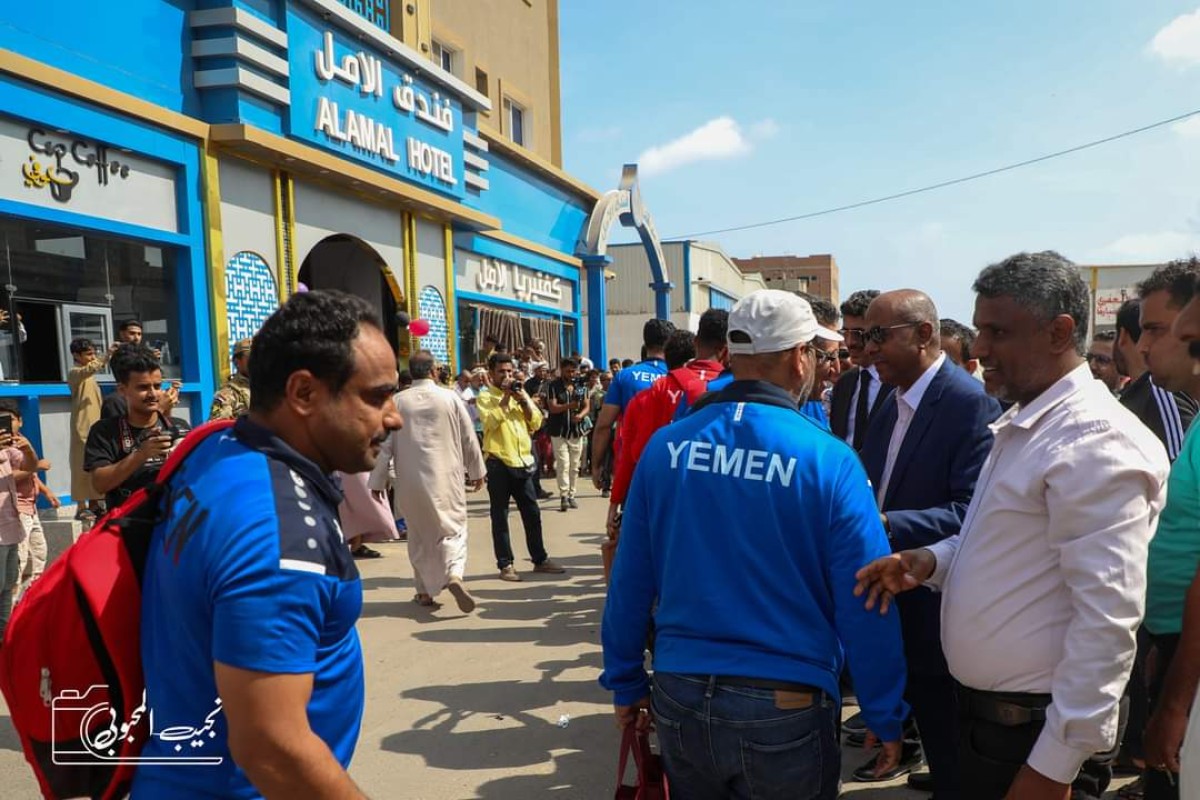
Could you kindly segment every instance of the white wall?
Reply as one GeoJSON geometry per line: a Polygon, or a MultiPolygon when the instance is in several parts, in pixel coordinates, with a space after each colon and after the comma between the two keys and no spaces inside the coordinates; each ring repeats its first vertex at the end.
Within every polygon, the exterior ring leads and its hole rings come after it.
{"type": "Polygon", "coordinates": [[[305,183],[297,182],[295,188],[295,245],[298,264],[302,265],[305,258],[315,245],[327,237],[339,233],[358,237],[371,246],[391,269],[399,286],[404,286],[403,269],[404,260],[402,220],[401,212],[305,183]]]}
{"type": "Polygon", "coordinates": [[[226,261],[238,252],[249,251],[258,254],[278,277],[277,250],[274,215],[274,190],[272,176],[267,170],[234,158],[221,158],[218,163],[221,194],[221,213],[223,253],[222,262],[226,261]]]}

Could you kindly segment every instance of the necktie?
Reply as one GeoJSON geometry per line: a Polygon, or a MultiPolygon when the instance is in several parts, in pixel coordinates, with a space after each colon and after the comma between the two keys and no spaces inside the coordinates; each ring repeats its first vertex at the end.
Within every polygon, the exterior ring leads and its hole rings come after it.
{"type": "Polygon", "coordinates": [[[859,378],[859,388],[856,401],[855,424],[852,445],[856,451],[860,451],[865,440],[869,418],[869,392],[872,376],[868,370],[862,368],[859,378]]]}

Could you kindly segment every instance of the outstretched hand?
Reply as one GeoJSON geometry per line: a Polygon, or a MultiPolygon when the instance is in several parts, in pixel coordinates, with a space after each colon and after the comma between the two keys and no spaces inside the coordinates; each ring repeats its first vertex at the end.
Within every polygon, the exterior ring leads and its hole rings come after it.
{"type": "Polygon", "coordinates": [[[880,614],[887,614],[895,595],[921,586],[932,574],[936,566],[936,558],[931,551],[923,548],[904,551],[880,558],[868,564],[856,573],[857,585],[854,590],[855,597],[866,595],[865,607],[870,611],[878,604],[880,614]]]}

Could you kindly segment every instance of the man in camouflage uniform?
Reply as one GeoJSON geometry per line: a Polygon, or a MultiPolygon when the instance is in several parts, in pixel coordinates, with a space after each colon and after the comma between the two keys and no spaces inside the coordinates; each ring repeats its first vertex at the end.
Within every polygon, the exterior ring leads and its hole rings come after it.
{"type": "Polygon", "coordinates": [[[236,371],[230,378],[215,394],[210,412],[210,420],[225,419],[236,419],[249,412],[250,403],[249,360],[252,339],[245,339],[236,343],[233,353],[233,363],[236,371]]]}

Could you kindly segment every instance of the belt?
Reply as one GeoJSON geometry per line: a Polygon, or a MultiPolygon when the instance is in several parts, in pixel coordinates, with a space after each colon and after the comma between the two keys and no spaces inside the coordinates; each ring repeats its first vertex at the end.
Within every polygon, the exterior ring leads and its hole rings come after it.
{"type": "Polygon", "coordinates": [[[733,676],[711,676],[697,675],[696,678],[703,680],[712,680],[714,685],[779,691],[806,693],[820,695],[822,690],[810,685],[792,682],[733,676]]]}
{"type": "Polygon", "coordinates": [[[1013,727],[1044,722],[1046,718],[1045,708],[1050,704],[1050,696],[1041,694],[997,693],[988,692],[962,687],[960,695],[966,710],[970,717],[1006,727],[1013,727]]]}

